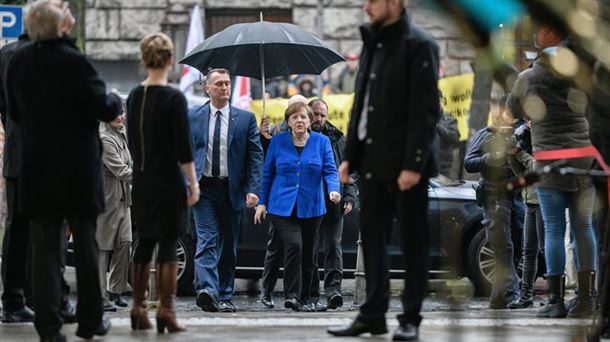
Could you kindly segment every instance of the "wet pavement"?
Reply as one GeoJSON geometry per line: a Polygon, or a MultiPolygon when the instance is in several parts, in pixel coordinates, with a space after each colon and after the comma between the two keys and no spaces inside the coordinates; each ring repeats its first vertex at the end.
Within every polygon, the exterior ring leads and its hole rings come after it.
{"type": "MultiPolygon", "coordinates": [[[[186,324],[188,331],[183,333],[158,335],[154,329],[146,332],[132,332],[129,326],[128,309],[106,314],[111,320],[113,327],[108,336],[95,339],[101,341],[153,341],[157,340],[184,341],[382,341],[391,339],[391,332],[397,327],[397,322],[394,318],[400,311],[401,305],[398,296],[392,296],[388,317],[389,334],[372,337],[368,335],[358,338],[334,338],[326,333],[326,327],[349,323],[357,312],[355,307],[351,305],[353,297],[345,296],[346,306],[337,310],[317,313],[292,312],[283,308],[281,296],[275,295],[276,309],[267,309],[254,297],[240,295],[235,298],[235,303],[239,309],[237,313],[203,313],[194,303],[195,297],[178,298],[177,307],[181,323],[186,324]]],[[[537,308],[521,310],[488,310],[486,300],[481,298],[465,298],[460,303],[433,295],[424,302],[420,341],[478,342],[497,341],[539,342],[544,341],[564,341],[568,342],[585,341],[586,328],[590,321],[583,319],[540,319],[535,317],[537,308]]],[[[0,341],[36,341],[37,337],[32,324],[0,324],[0,341]]],[[[73,335],[77,325],[65,325],[62,330],[71,342],[80,340],[73,335]]],[[[151,303],[150,316],[154,320],[154,303],[151,303]]]]}

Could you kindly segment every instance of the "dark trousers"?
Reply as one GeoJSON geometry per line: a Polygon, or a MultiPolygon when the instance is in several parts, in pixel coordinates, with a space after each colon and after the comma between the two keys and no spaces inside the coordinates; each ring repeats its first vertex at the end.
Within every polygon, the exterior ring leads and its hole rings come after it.
{"type": "Polygon", "coordinates": [[[27,218],[17,213],[17,205],[18,183],[16,178],[5,178],[6,182],[7,215],[5,223],[5,229],[2,247],[2,259],[1,274],[4,290],[2,295],[3,309],[7,311],[16,311],[22,309],[25,304],[25,296],[31,293],[31,282],[27,281],[29,274],[28,264],[29,232],[27,218]]]}
{"type": "Polygon", "coordinates": [[[522,250],[523,263],[522,290],[521,296],[524,298],[530,298],[533,294],[534,285],[538,270],[538,255],[544,255],[544,224],[539,205],[535,204],[527,204],[524,228],[522,250]]]}
{"type": "MultiPolygon", "coordinates": [[[[66,240],[62,223],[63,217],[31,217],[29,221],[33,249],[32,262],[32,283],[35,306],[35,328],[40,336],[48,336],[57,334],[61,328],[63,321],[59,314],[62,291],[61,269],[63,265],[63,256],[66,240]]],[[[99,284],[98,259],[99,253],[95,234],[96,222],[95,218],[74,217],[66,217],[73,233],[76,273],[78,288],[77,318],[80,329],[87,331],[95,329],[101,322],[103,311],[101,294],[99,284]]]]}
{"type": "Polygon", "coordinates": [[[286,299],[298,299],[304,303],[310,303],[310,291],[315,269],[315,255],[318,248],[318,232],[322,218],[320,217],[303,219],[294,217],[285,217],[270,215],[275,231],[279,236],[283,242],[284,248],[284,290],[286,299]]]}
{"type": "Polygon", "coordinates": [[[486,189],[485,202],[483,208],[484,223],[486,232],[486,236],[495,255],[495,273],[489,302],[501,306],[505,305],[520,297],[519,279],[515,267],[514,241],[520,241],[523,224],[525,214],[524,209],[524,205],[520,197],[511,195],[503,195],[491,188],[486,189]],[[513,239],[518,235],[519,239],[513,239]]]}
{"type": "Polygon", "coordinates": [[[360,214],[361,230],[361,237],[363,245],[366,283],[366,300],[360,307],[360,312],[358,319],[375,323],[385,322],[385,314],[388,310],[389,294],[389,277],[390,259],[388,251],[388,246],[390,242],[392,223],[394,215],[398,218],[405,269],[405,286],[402,296],[403,314],[398,316],[400,324],[412,323],[418,326],[421,320],[420,312],[427,285],[429,262],[429,249],[430,241],[427,216],[428,204],[427,186],[428,180],[423,176],[420,183],[408,191],[399,191],[395,181],[378,181],[362,180],[360,187],[361,210],[360,214]]]}
{"type": "Polygon", "coordinates": [[[237,250],[242,210],[234,210],[230,200],[228,184],[224,186],[212,186],[201,182],[201,197],[197,204],[192,208],[196,226],[197,240],[195,259],[195,288],[198,292],[205,289],[215,295],[219,301],[230,301],[233,295],[237,250]]]}
{"type": "MultiPolygon", "coordinates": [[[[324,257],[323,263],[324,269],[324,288],[326,297],[329,298],[334,295],[341,294],[341,287],[343,272],[343,267],[342,248],[341,244],[343,229],[343,217],[336,218],[333,214],[326,214],[322,220],[319,233],[324,257]]],[[[315,253],[316,259],[315,270],[311,290],[311,298],[316,301],[320,296],[319,286],[318,257],[318,253],[315,253]]]]}
{"type": "Polygon", "coordinates": [[[282,262],[282,242],[279,235],[275,230],[273,224],[270,219],[269,224],[268,239],[264,262],[264,267],[262,277],[262,282],[263,296],[271,297],[273,293],[277,280],[282,262]]]}

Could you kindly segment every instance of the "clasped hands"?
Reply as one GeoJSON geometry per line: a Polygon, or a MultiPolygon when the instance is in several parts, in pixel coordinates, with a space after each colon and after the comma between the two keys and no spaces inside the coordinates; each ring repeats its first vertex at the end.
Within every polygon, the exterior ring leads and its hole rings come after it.
{"type": "MultiPolygon", "coordinates": [[[[267,208],[266,205],[261,205],[256,206],[256,211],[254,217],[254,224],[260,224],[266,217],[267,212],[267,208]]],[[[332,202],[336,204],[340,202],[341,198],[341,197],[340,193],[333,191],[329,193],[329,197],[331,201],[332,202]]]]}

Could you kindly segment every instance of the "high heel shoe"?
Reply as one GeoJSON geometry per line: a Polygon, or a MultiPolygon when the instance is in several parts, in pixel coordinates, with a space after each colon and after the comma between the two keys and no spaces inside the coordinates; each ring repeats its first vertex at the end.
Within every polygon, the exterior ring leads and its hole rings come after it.
{"type": "Polygon", "coordinates": [[[156,319],[157,323],[157,329],[158,333],[163,334],[167,328],[168,333],[182,332],[186,330],[185,326],[178,323],[174,304],[177,285],[177,262],[167,262],[159,265],[158,270],[157,292],[159,293],[159,299],[160,305],[157,311],[156,319]]]}

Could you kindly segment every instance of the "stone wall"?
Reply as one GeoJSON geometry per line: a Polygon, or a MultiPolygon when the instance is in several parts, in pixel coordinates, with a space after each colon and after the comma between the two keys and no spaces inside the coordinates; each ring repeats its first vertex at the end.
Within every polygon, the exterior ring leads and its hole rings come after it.
{"type": "MultiPolygon", "coordinates": [[[[315,21],[317,0],[87,0],[85,43],[86,52],[96,61],[136,61],[138,57],[138,41],[147,33],[161,30],[174,39],[177,59],[183,57],[190,16],[190,11],[195,4],[199,4],[203,13],[208,9],[217,9],[246,8],[250,9],[269,8],[291,8],[294,23],[311,32],[316,32],[315,21]]],[[[471,71],[470,63],[475,53],[469,44],[459,39],[459,32],[451,20],[441,14],[419,6],[416,0],[412,0],[409,10],[413,21],[430,32],[439,44],[443,69],[446,75],[460,74],[471,71]]],[[[362,8],[363,0],[324,0],[324,40],[342,54],[359,51],[361,46],[358,27],[363,22],[367,20],[362,8]]],[[[333,70],[338,71],[342,66],[336,66],[333,70]]]]}

